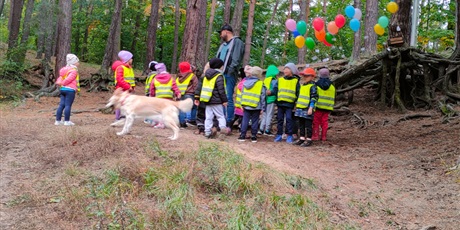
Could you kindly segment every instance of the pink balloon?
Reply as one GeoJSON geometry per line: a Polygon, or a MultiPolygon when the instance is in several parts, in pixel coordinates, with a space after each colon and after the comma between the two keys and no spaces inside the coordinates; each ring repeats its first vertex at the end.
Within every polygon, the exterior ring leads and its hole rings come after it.
{"type": "Polygon", "coordinates": [[[296,30],[296,21],[292,19],[287,19],[289,20],[286,20],[285,24],[286,28],[292,32],[296,30]]]}
{"type": "Polygon", "coordinates": [[[324,27],[324,20],[321,18],[318,17],[314,19],[312,23],[313,23],[313,26],[316,31],[321,31],[324,27]]]}
{"type": "Polygon", "coordinates": [[[341,14],[338,14],[335,18],[335,23],[338,28],[342,28],[345,25],[346,21],[345,17],[341,14]]]}
{"type": "Polygon", "coordinates": [[[338,32],[339,31],[339,27],[336,25],[335,21],[332,21],[328,23],[327,28],[328,32],[333,35],[336,35],[338,32]]]}

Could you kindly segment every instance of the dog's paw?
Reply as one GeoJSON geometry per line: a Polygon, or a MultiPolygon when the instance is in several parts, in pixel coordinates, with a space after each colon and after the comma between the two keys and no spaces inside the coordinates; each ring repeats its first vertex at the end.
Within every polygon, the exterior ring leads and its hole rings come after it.
{"type": "Polygon", "coordinates": [[[171,136],[169,137],[168,138],[168,139],[173,140],[177,140],[177,137],[171,136]]]}
{"type": "Polygon", "coordinates": [[[122,136],[126,134],[123,132],[118,132],[116,133],[118,136],[122,136]]]}

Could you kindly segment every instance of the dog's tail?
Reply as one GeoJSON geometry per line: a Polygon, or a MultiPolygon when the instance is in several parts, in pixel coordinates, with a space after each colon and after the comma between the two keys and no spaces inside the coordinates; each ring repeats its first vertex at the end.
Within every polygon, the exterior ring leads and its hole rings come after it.
{"type": "Polygon", "coordinates": [[[180,111],[185,112],[185,113],[190,112],[193,106],[193,100],[191,98],[187,98],[187,99],[179,101],[177,105],[177,107],[178,107],[180,111]]]}

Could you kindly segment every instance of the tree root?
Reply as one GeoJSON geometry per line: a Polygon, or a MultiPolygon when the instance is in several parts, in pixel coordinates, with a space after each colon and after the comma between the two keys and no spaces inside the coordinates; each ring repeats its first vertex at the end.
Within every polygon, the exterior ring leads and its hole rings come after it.
{"type": "Polygon", "coordinates": [[[410,115],[406,115],[403,117],[397,120],[396,123],[398,123],[402,121],[406,121],[408,120],[420,118],[429,117],[431,118],[433,116],[429,114],[412,114],[410,115]]]}

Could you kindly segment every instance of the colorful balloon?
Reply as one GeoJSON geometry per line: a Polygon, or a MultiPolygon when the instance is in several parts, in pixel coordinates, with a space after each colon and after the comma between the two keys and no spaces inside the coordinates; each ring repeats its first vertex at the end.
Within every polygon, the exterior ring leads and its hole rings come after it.
{"type": "Polygon", "coordinates": [[[321,42],[325,40],[326,34],[325,30],[323,29],[319,31],[315,31],[315,37],[319,40],[317,41],[321,41],[321,42]]]}
{"type": "Polygon", "coordinates": [[[285,25],[288,30],[294,32],[292,31],[296,30],[296,24],[295,20],[291,19],[287,19],[289,20],[286,20],[285,25]]]}
{"type": "Polygon", "coordinates": [[[387,10],[391,13],[393,14],[397,12],[399,8],[398,4],[395,2],[389,2],[387,5],[387,10]]]}
{"type": "Polygon", "coordinates": [[[315,42],[313,38],[309,37],[308,37],[305,42],[305,43],[308,49],[309,48],[311,50],[313,50],[315,47],[315,42]]]}
{"type": "Polygon", "coordinates": [[[345,25],[346,21],[345,17],[341,14],[338,14],[335,18],[335,22],[337,27],[340,28],[341,28],[345,25]]]}
{"type": "Polygon", "coordinates": [[[305,44],[305,38],[302,36],[297,36],[295,39],[295,44],[298,48],[302,48],[305,44]]]}
{"type": "Polygon", "coordinates": [[[336,24],[335,21],[332,21],[328,23],[327,28],[328,32],[333,35],[337,34],[339,30],[339,28],[336,24]]]}
{"type": "Polygon", "coordinates": [[[333,45],[329,43],[325,40],[324,39],[323,44],[324,44],[328,47],[332,46],[333,45]]]}
{"type": "Polygon", "coordinates": [[[352,19],[349,24],[350,28],[355,32],[357,32],[360,28],[360,21],[356,19],[352,19]]]}
{"type": "Polygon", "coordinates": [[[321,18],[318,17],[314,19],[312,23],[315,30],[317,31],[321,31],[324,27],[324,20],[321,18]]]}
{"type": "Polygon", "coordinates": [[[299,21],[298,23],[297,21],[297,25],[296,28],[299,33],[299,34],[303,35],[305,34],[307,29],[307,25],[305,21],[299,21]]]}
{"type": "Polygon", "coordinates": [[[389,24],[389,20],[386,16],[382,16],[378,19],[378,23],[381,27],[386,28],[389,24]]]}
{"type": "Polygon", "coordinates": [[[300,33],[296,30],[295,30],[292,32],[294,37],[295,39],[296,37],[300,36],[300,33]]]}
{"type": "Polygon", "coordinates": [[[377,35],[382,36],[384,33],[385,32],[383,27],[379,24],[377,24],[374,26],[374,30],[377,35]]]}
{"type": "Polygon", "coordinates": [[[353,18],[353,17],[355,13],[355,8],[352,6],[350,5],[345,8],[345,13],[347,17],[352,18],[353,18]]]}
{"type": "Polygon", "coordinates": [[[362,16],[362,13],[360,9],[356,8],[355,9],[355,13],[353,17],[354,18],[358,20],[360,20],[362,16]]]}
{"type": "Polygon", "coordinates": [[[332,34],[328,33],[327,32],[325,40],[329,43],[332,44],[334,43],[334,36],[332,34]]]}

